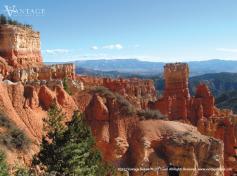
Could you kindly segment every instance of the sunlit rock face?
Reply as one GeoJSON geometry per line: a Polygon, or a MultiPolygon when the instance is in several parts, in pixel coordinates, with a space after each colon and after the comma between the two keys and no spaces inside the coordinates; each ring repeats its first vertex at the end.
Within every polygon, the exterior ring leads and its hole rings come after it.
{"type": "Polygon", "coordinates": [[[40,48],[40,33],[34,31],[30,28],[26,27],[22,27],[14,25],[0,25],[0,56],[1,56],[6,59],[7,63],[15,68],[37,67],[41,65],[42,65],[42,58],[40,48]]]}
{"type": "Polygon", "coordinates": [[[155,83],[151,80],[144,80],[135,78],[125,79],[121,78],[117,79],[105,78],[103,80],[103,86],[106,87],[112,91],[120,94],[126,98],[134,105],[138,108],[147,108],[148,102],[156,99],[156,92],[154,84],[155,83]]]}
{"type": "MultiPolygon", "coordinates": [[[[231,110],[221,110],[215,107],[215,99],[206,85],[201,83],[196,87],[196,92],[195,96],[190,96],[188,88],[189,69],[187,64],[182,63],[166,64],[164,70],[165,88],[163,97],[154,102],[149,102],[149,107],[152,109],[156,109],[160,110],[163,114],[167,115],[170,120],[177,120],[197,126],[198,129],[202,134],[214,137],[220,139],[224,142],[224,155],[225,167],[237,169],[236,162],[236,154],[235,149],[237,145],[236,140],[236,131],[237,127],[236,118],[237,116],[233,114],[231,110]]],[[[230,172],[227,172],[226,175],[230,175],[230,172]]]]}
{"type": "Polygon", "coordinates": [[[187,64],[183,63],[176,63],[174,64],[166,64],[164,67],[164,71],[165,87],[164,94],[162,98],[154,102],[150,102],[150,108],[154,109],[158,109],[164,114],[168,116],[170,120],[177,120],[190,121],[196,125],[198,120],[203,117],[209,118],[214,115],[214,98],[211,94],[207,86],[201,83],[197,88],[195,97],[190,96],[188,85],[189,73],[189,68],[187,64]]]}
{"type": "Polygon", "coordinates": [[[65,78],[74,80],[75,78],[75,65],[73,64],[57,64],[55,65],[46,65],[39,67],[35,67],[20,69],[22,68],[15,69],[9,74],[8,79],[9,79],[15,82],[19,81],[23,82],[37,80],[48,80],[63,79],[65,78]]]}
{"type": "MultiPolygon", "coordinates": [[[[140,120],[136,115],[124,117],[121,113],[121,111],[115,99],[110,99],[94,94],[86,109],[86,120],[91,127],[96,140],[96,143],[106,161],[111,162],[118,167],[127,168],[148,168],[155,169],[158,167],[165,169],[171,163],[175,166],[185,169],[185,168],[194,169],[189,171],[181,171],[180,175],[189,176],[203,175],[214,176],[223,176],[224,174],[223,170],[221,170],[224,166],[223,145],[222,141],[201,134],[194,126],[178,122],[159,120],[140,120]],[[210,167],[215,168],[215,172],[203,172],[198,170],[198,168],[208,168],[210,167]]],[[[130,175],[135,176],[149,175],[154,176],[162,175],[164,176],[168,176],[168,172],[163,170],[159,172],[150,170],[148,171],[130,172],[130,175]]]]}
{"type": "Polygon", "coordinates": [[[144,109],[148,107],[148,102],[156,100],[157,97],[155,88],[154,83],[152,80],[147,80],[135,78],[126,79],[124,78],[114,78],[116,79],[108,78],[95,77],[76,75],[76,80],[83,82],[86,87],[101,86],[108,88],[110,91],[118,93],[123,96],[128,100],[136,107],[140,109],[144,109]]]}

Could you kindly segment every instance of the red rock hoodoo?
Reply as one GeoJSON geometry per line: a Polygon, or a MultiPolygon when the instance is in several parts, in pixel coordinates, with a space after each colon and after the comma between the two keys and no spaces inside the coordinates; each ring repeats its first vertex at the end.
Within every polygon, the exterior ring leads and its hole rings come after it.
{"type": "MultiPolygon", "coordinates": [[[[160,110],[163,114],[167,115],[170,120],[179,120],[186,123],[190,123],[198,127],[199,130],[202,134],[215,137],[222,140],[224,142],[225,164],[225,168],[231,168],[236,169],[236,164],[237,162],[235,158],[236,154],[235,149],[236,145],[236,134],[235,130],[237,126],[235,121],[236,115],[233,115],[231,111],[225,110],[220,110],[215,107],[215,101],[214,97],[210,92],[208,88],[205,84],[201,84],[197,86],[195,96],[190,96],[188,88],[189,69],[187,64],[179,63],[169,64],[165,65],[164,70],[165,88],[163,97],[154,102],[149,102],[149,107],[152,109],[156,109],[160,110]]],[[[229,173],[225,174],[228,175],[229,173]]]]}

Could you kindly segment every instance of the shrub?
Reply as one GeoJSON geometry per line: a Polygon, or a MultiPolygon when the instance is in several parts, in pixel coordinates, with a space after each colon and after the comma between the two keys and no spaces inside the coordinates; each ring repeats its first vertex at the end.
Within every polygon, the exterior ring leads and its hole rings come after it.
{"type": "Polygon", "coordinates": [[[119,104],[120,104],[121,112],[123,115],[132,115],[136,114],[136,110],[134,106],[126,99],[124,97],[117,93],[115,93],[116,98],[119,104]]]}
{"type": "Polygon", "coordinates": [[[99,93],[98,94],[107,98],[115,98],[119,104],[121,109],[119,110],[121,110],[121,114],[128,116],[136,114],[136,110],[134,106],[126,99],[121,95],[118,93],[114,93],[107,88],[102,86],[97,86],[99,87],[95,87],[91,90],[95,93],[99,93]]]}
{"type": "Polygon", "coordinates": [[[0,127],[2,127],[6,129],[6,131],[0,134],[0,142],[5,145],[11,149],[19,149],[23,150],[24,149],[29,145],[30,141],[23,131],[18,128],[15,124],[4,115],[0,113],[0,127]]]}
{"type": "Polygon", "coordinates": [[[30,170],[24,167],[19,167],[18,165],[15,169],[14,174],[14,176],[33,176],[33,173],[30,172],[30,170]]]}
{"type": "Polygon", "coordinates": [[[0,176],[8,176],[9,175],[8,172],[8,168],[6,163],[6,159],[5,152],[4,154],[1,150],[0,153],[0,176]]]}
{"type": "Polygon", "coordinates": [[[99,95],[104,96],[108,98],[116,98],[115,94],[107,88],[102,86],[99,86],[92,88],[92,90],[93,93],[98,93],[99,95]]]}
{"type": "Polygon", "coordinates": [[[65,91],[70,95],[72,95],[72,93],[69,88],[68,84],[68,80],[69,79],[65,78],[63,80],[63,86],[65,91]]]}
{"type": "Polygon", "coordinates": [[[137,112],[137,115],[141,117],[142,120],[143,118],[146,119],[164,119],[168,118],[164,115],[159,112],[161,111],[155,110],[145,109],[147,110],[142,110],[137,112]]]}

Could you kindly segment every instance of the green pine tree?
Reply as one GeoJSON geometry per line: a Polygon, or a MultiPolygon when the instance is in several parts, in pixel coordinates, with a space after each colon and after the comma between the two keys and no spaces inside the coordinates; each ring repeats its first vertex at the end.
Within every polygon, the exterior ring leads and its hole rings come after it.
{"type": "Polygon", "coordinates": [[[53,173],[56,175],[65,175],[69,176],[73,175],[98,176],[104,176],[114,171],[112,167],[104,163],[99,152],[95,147],[95,142],[93,138],[92,133],[90,129],[85,123],[82,118],[81,114],[77,113],[74,114],[71,121],[66,124],[66,127],[61,128],[62,122],[62,113],[58,110],[53,109],[49,111],[49,119],[45,122],[48,122],[47,129],[50,129],[49,134],[44,137],[42,142],[41,149],[39,153],[35,158],[33,164],[46,166],[46,173],[53,173]]]}
{"type": "Polygon", "coordinates": [[[70,95],[72,95],[72,91],[71,93],[68,83],[68,79],[66,78],[64,78],[63,81],[63,86],[65,91],[70,95]]]}
{"type": "Polygon", "coordinates": [[[2,14],[0,16],[0,24],[6,24],[7,22],[7,17],[2,14]]]}

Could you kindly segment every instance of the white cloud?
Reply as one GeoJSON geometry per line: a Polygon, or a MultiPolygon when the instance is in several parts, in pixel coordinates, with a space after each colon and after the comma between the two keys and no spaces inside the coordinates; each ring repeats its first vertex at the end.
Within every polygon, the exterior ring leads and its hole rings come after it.
{"type": "Polygon", "coordinates": [[[111,45],[97,46],[95,45],[91,47],[92,50],[107,49],[112,50],[116,50],[114,49],[119,50],[120,50],[124,48],[122,44],[109,44],[111,45]]]}
{"type": "Polygon", "coordinates": [[[104,49],[108,49],[112,50],[115,49],[119,50],[123,49],[123,46],[120,44],[110,44],[112,45],[106,45],[101,47],[104,49]]]}
{"type": "Polygon", "coordinates": [[[226,52],[236,53],[237,52],[237,48],[218,48],[215,50],[219,51],[226,52]]]}
{"type": "Polygon", "coordinates": [[[91,49],[94,50],[98,50],[100,48],[97,46],[92,46],[91,49]]]}
{"type": "Polygon", "coordinates": [[[45,49],[47,50],[42,50],[43,52],[49,54],[54,54],[52,55],[57,54],[67,53],[70,51],[67,49],[45,49]]]}

